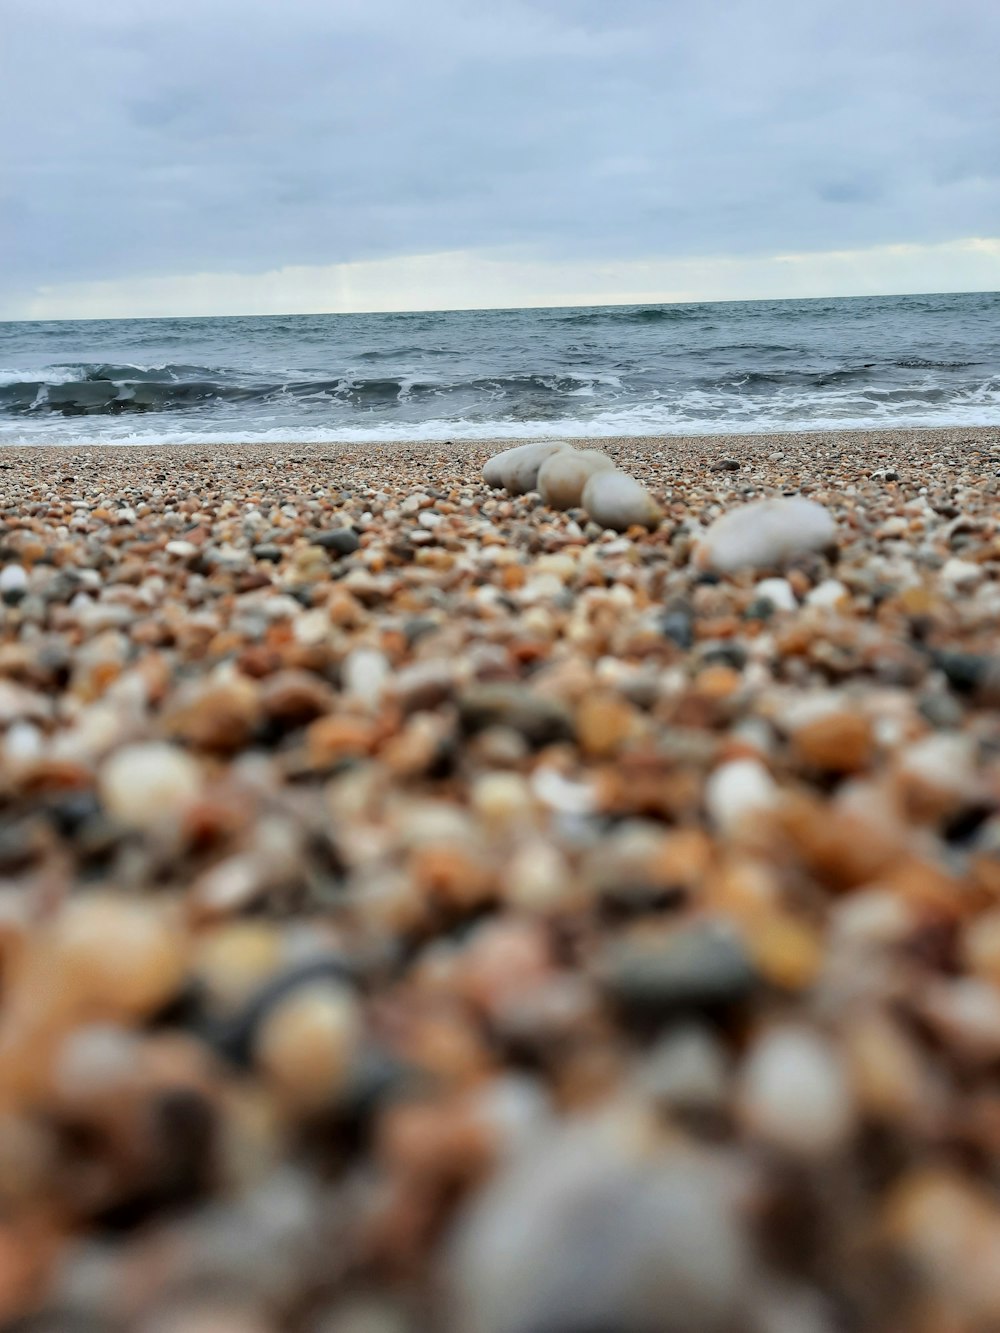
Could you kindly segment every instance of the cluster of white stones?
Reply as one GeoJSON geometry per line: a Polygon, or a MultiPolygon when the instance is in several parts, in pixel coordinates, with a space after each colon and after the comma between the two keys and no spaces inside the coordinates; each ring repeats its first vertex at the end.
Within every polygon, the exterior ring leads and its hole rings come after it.
{"type": "Polygon", "coordinates": [[[517,495],[536,489],[552,508],[563,510],[582,507],[593,521],[603,527],[622,532],[633,526],[655,529],[662,517],[662,512],[648,491],[632,477],[616,468],[612,459],[598,450],[575,448],[563,440],[517,446],[491,458],[482,471],[486,485],[517,495]]]}
{"type": "MultiPolygon", "coordinates": [[[[634,526],[655,530],[664,514],[644,485],[616,467],[611,457],[597,449],[579,449],[565,441],[547,441],[518,446],[491,457],[482,470],[485,484],[517,496],[536,490],[547,505],[560,511],[583,507],[590,519],[602,527],[622,532],[634,526]]],[[[836,526],[831,514],[822,506],[801,496],[757,500],[724,513],[703,534],[694,549],[694,561],[701,569],[725,575],[746,568],[778,569],[804,554],[826,550],[835,544],[836,526]]]]}

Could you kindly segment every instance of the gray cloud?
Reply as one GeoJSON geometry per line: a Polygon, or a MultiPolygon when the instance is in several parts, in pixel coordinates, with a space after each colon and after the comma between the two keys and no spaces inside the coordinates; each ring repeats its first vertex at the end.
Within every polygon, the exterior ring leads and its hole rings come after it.
{"type": "Polygon", "coordinates": [[[503,250],[534,259],[615,259],[758,254],[995,235],[1000,218],[1000,95],[993,65],[1000,42],[1000,7],[992,0],[716,0],[704,6],[661,0],[289,0],[280,5],[232,0],[177,0],[153,7],[144,0],[6,0],[0,74],[4,86],[0,183],[0,311],[42,284],[200,272],[241,272],[456,249],[503,250]]]}

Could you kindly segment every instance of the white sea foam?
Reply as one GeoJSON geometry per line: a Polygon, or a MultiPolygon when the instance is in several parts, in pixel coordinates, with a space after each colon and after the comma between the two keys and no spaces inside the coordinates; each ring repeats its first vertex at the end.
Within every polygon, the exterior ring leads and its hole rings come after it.
{"type": "Polygon", "coordinates": [[[0,387],[21,383],[43,383],[49,385],[55,385],[74,382],[82,378],[78,367],[36,367],[29,369],[12,369],[0,368],[0,387]]]}
{"type": "Polygon", "coordinates": [[[245,419],[231,429],[181,424],[153,414],[140,420],[89,416],[6,421],[0,424],[0,444],[14,445],[99,443],[107,445],[321,443],[371,443],[410,440],[426,442],[558,438],[595,439],[605,437],[758,434],[779,432],[892,428],[937,428],[951,426],[1000,426],[1000,386],[939,406],[872,403],[863,411],[856,399],[838,404],[809,398],[765,411],[759,402],[748,401],[742,411],[734,412],[730,403],[724,416],[709,395],[687,394],[672,402],[662,399],[600,411],[584,417],[569,414],[543,419],[488,418],[473,420],[430,419],[418,422],[388,422],[374,415],[371,424],[343,426],[329,424],[295,428],[277,425],[247,429],[245,419]]]}

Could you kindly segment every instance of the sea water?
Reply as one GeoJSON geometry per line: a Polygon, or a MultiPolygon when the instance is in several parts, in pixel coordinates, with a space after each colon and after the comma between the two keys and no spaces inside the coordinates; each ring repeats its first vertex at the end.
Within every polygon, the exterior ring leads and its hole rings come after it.
{"type": "Polygon", "coordinates": [[[115,443],[503,438],[554,435],[588,436],[657,435],[870,427],[1000,425],[1000,293],[387,314],[0,323],[0,443],[115,443]]]}

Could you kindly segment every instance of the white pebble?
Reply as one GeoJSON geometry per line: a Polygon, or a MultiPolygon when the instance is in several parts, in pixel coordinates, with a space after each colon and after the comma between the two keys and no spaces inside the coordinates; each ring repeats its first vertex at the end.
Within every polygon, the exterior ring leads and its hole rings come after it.
{"type": "Polygon", "coordinates": [[[101,798],[109,814],[122,823],[137,828],[148,828],[178,813],[197,796],[202,779],[198,763],[182,749],[164,742],[145,742],[126,746],[116,752],[105,762],[100,777],[101,798]]]}
{"type": "Polygon", "coordinates": [[[22,566],[14,564],[8,564],[0,572],[0,594],[6,594],[12,592],[23,592],[27,589],[28,581],[27,573],[22,566]]]}
{"type": "Polygon", "coordinates": [[[776,577],[763,580],[757,584],[754,591],[756,596],[770,602],[776,611],[794,611],[797,607],[797,599],[790,583],[785,579],[776,577]]]}
{"type": "Polygon", "coordinates": [[[739,1103],[746,1125],[756,1135],[794,1153],[808,1156],[824,1154],[844,1144],[855,1124],[855,1103],[840,1057],[825,1037],[805,1027],[787,1026],[773,1030],[761,1038],[749,1054],[742,1071],[739,1103]]]}
{"type": "Polygon", "coordinates": [[[734,833],[746,819],[773,807],[778,795],[778,788],[766,767],[757,760],[747,758],[730,761],[715,769],[708,779],[705,788],[705,803],[711,822],[724,834],[734,833]]]}
{"type": "Polygon", "coordinates": [[[980,794],[976,763],[976,739],[968,733],[953,731],[939,731],[911,743],[899,754],[898,767],[901,774],[935,791],[950,794],[957,799],[973,799],[980,794]]]}
{"type": "Polygon", "coordinates": [[[167,543],[164,549],[167,554],[180,558],[190,558],[196,555],[198,550],[197,546],[189,541],[181,540],[172,540],[167,543]]]}
{"type": "Polygon", "coordinates": [[[807,605],[828,609],[836,608],[849,597],[848,591],[845,585],[838,580],[830,579],[822,582],[808,593],[805,600],[807,605]]]}
{"type": "Polygon", "coordinates": [[[359,648],[349,653],[342,664],[342,682],[345,693],[370,705],[374,705],[378,700],[391,673],[389,662],[381,652],[375,649],[359,648]]]}
{"type": "Polygon", "coordinates": [[[743,568],[777,568],[801,555],[824,550],[834,543],[836,532],[834,519],[824,506],[800,496],[755,501],[724,514],[709,527],[697,547],[695,558],[699,566],[722,573],[733,572],[743,568]]]}
{"type": "Polygon", "coordinates": [[[622,532],[634,525],[654,529],[662,517],[662,512],[646,489],[635,479],[620,471],[604,471],[593,474],[585,485],[582,495],[582,505],[592,520],[600,526],[622,532]]]}
{"type": "Polygon", "coordinates": [[[477,815],[489,826],[500,828],[527,821],[532,815],[534,803],[528,782],[520,774],[502,771],[481,774],[473,783],[470,794],[470,802],[477,815]]]}
{"type": "Polygon", "coordinates": [[[969,590],[981,583],[984,577],[984,570],[981,566],[972,562],[953,557],[946,561],[940,572],[941,582],[956,590],[969,590]]]}
{"type": "Polygon", "coordinates": [[[3,747],[4,759],[10,763],[27,763],[35,760],[42,755],[44,748],[44,738],[41,731],[32,723],[20,720],[10,727],[6,734],[3,747]]]}

